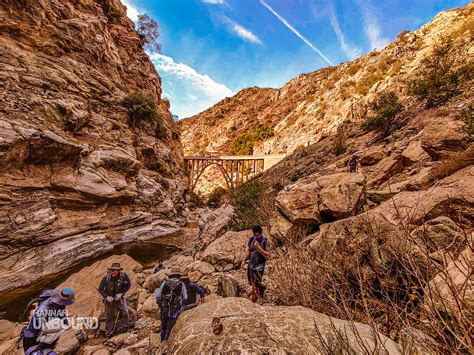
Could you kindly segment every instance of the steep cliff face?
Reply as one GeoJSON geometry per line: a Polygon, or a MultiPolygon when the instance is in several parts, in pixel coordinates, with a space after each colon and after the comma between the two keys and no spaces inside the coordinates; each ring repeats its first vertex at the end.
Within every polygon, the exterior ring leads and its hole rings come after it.
{"type": "Polygon", "coordinates": [[[77,0],[71,1],[49,0],[7,0],[0,3],[0,78],[1,82],[0,117],[0,292],[27,285],[35,280],[61,271],[80,262],[107,252],[120,243],[154,238],[176,232],[184,222],[182,202],[185,184],[182,148],[169,110],[169,103],[161,98],[161,80],[145,52],[132,23],[125,15],[125,7],[117,0],[77,0]],[[121,101],[133,92],[144,92],[156,106],[156,119],[132,123],[121,101]]]}
{"type": "Polygon", "coordinates": [[[468,58],[472,53],[472,48],[473,4],[466,7],[441,13],[432,21],[413,33],[401,33],[395,41],[379,52],[374,51],[351,62],[343,63],[336,67],[325,68],[309,74],[303,74],[292,80],[280,89],[265,89],[253,88],[243,90],[233,97],[224,100],[213,107],[197,115],[179,122],[179,127],[182,133],[182,141],[186,154],[194,154],[207,151],[219,151],[223,153],[231,153],[231,147],[236,138],[259,125],[266,125],[274,128],[274,136],[262,142],[256,142],[253,154],[291,154],[296,148],[316,143],[326,136],[336,132],[338,127],[345,122],[360,123],[370,114],[370,105],[381,92],[388,89],[397,93],[402,100],[409,104],[411,100],[407,94],[407,81],[419,71],[422,60],[442,38],[450,38],[455,40],[461,58],[468,58]]]}

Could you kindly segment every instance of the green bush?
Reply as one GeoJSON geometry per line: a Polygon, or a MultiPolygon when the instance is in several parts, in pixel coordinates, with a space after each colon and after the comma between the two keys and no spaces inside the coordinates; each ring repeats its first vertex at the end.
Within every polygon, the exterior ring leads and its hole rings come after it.
{"type": "Polygon", "coordinates": [[[133,127],[137,127],[141,122],[150,122],[154,128],[155,137],[162,138],[166,137],[166,129],[158,116],[156,103],[154,98],[150,94],[143,92],[134,92],[128,96],[122,101],[122,105],[127,109],[130,125],[133,127]]]}
{"type": "Polygon", "coordinates": [[[472,78],[474,67],[472,63],[456,65],[456,62],[459,58],[453,46],[452,41],[448,39],[442,42],[434,48],[433,53],[422,61],[422,67],[418,75],[409,84],[409,89],[410,93],[419,99],[426,100],[427,107],[433,107],[438,106],[444,103],[461,92],[460,84],[472,78]]]}
{"type": "Polygon", "coordinates": [[[365,122],[363,122],[362,127],[365,131],[377,130],[381,132],[385,138],[396,128],[395,121],[395,117],[403,108],[397,96],[394,92],[383,92],[380,96],[372,105],[372,109],[376,112],[375,116],[371,116],[367,118],[365,122]]]}
{"type": "Polygon", "coordinates": [[[255,144],[264,140],[272,137],[274,134],[273,128],[265,125],[260,125],[235,138],[231,145],[232,154],[237,155],[252,155],[255,144]]]}
{"type": "Polygon", "coordinates": [[[263,224],[259,217],[258,211],[264,191],[265,190],[263,184],[255,180],[251,180],[232,191],[231,203],[234,208],[234,215],[230,226],[231,230],[237,230],[237,231],[250,229],[254,226],[263,224]]]}
{"type": "Polygon", "coordinates": [[[127,109],[129,116],[133,123],[140,121],[145,120],[151,121],[157,118],[156,102],[152,96],[146,93],[142,92],[135,92],[127,96],[123,101],[123,106],[127,109]]]}
{"type": "Polygon", "coordinates": [[[227,194],[227,190],[222,187],[216,187],[211,193],[208,197],[206,204],[207,206],[211,208],[215,208],[219,207],[222,203],[224,198],[227,194]]]}

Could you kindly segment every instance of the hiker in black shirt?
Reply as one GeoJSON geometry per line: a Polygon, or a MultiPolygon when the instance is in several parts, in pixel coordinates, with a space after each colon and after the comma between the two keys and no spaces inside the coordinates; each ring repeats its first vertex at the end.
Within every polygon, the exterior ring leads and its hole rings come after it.
{"type": "Polygon", "coordinates": [[[267,245],[267,239],[263,234],[261,226],[255,226],[252,231],[255,234],[249,239],[245,254],[241,265],[242,269],[245,269],[247,259],[248,259],[247,272],[247,276],[249,283],[252,287],[252,296],[251,298],[253,302],[257,301],[259,297],[264,298],[264,292],[266,288],[262,281],[266,261],[271,255],[266,251],[267,245]]]}
{"type": "Polygon", "coordinates": [[[128,275],[123,271],[119,263],[113,263],[109,269],[107,274],[101,281],[99,288],[99,293],[103,296],[105,307],[105,313],[106,329],[105,336],[110,337],[114,334],[115,330],[120,330],[127,331],[129,326],[129,316],[128,307],[124,297],[125,293],[131,288],[131,282],[128,275]],[[119,311],[121,327],[117,327],[117,320],[115,314],[119,311]]]}

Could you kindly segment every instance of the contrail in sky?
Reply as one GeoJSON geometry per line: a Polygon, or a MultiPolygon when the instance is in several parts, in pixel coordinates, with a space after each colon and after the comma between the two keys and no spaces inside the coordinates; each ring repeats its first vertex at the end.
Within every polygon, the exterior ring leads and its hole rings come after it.
{"type": "Polygon", "coordinates": [[[271,6],[267,4],[265,0],[260,0],[260,3],[264,6],[275,16],[289,29],[306,44],[314,51],[319,55],[328,63],[331,65],[334,65],[323,53],[308,40],[300,33],[284,18],[275,11],[271,6]]]}

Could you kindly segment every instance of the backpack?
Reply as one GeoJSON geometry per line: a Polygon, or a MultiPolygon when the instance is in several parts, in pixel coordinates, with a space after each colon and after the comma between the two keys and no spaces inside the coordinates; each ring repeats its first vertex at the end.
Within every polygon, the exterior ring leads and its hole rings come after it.
{"type": "Polygon", "coordinates": [[[181,297],[183,284],[180,280],[176,279],[167,279],[165,283],[160,300],[159,305],[162,313],[170,317],[175,315],[181,311],[182,305],[182,301],[181,297]]]}
{"type": "Polygon", "coordinates": [[[349,166],[352,167],[356,167],[357,165],[357,159],[351,159],[349,163],[349,166]]]}
{"type": "Polygon", "coordinates": [[[59,290],[46,290],[44,291],[43,291],[37,296],[29,301],[22,314],[19,320],[21,323],[25,318],[25,317],[28,313],[34,304],[35,308],[44,301],[50,298],[50,297],[58,295],[61,291],[59,290]]]}

